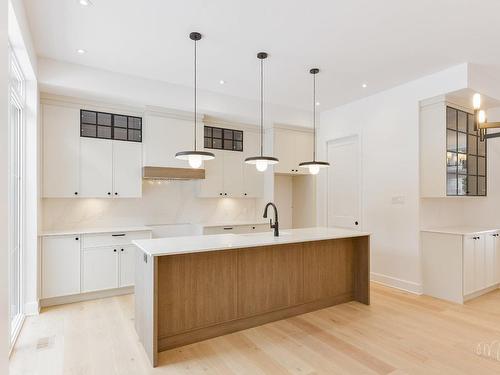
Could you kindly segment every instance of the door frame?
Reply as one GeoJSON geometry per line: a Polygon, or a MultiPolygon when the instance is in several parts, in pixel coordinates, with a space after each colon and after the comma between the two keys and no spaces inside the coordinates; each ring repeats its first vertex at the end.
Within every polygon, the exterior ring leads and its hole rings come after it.
{"type": "MultiPolygon", "coordinates": [[[[332,166],[335,162],[330,160],[329,150],[329,146],[334,145],[341,145],[353,141],[357,141],[358,161],[358,181],[359,185],[358,190],[358,196],[359,218],[360,225],[355,230],[363,231],[364,229],[363,183],[362,142],[362,134],[354,133],[349,135],[327,140],[326,145],[326,150],[327,162],[328,160],[332,166]]],[[[328,167],[327,174],[327,179],[326,184],[327,188],[326,193],[326,223],[328,227],[330,227],[329,218],[329,211],[330,203],[329,205],[330,177],[331,169],[328,167]]]]}

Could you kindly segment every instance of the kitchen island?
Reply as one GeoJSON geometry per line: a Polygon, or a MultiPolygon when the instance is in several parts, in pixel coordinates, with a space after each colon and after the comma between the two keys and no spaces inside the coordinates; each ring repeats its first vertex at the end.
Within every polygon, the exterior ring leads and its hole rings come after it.
{"type": "Polygon", "coordinates": [[[164,238],[133,241],[139,247],[136,257],[135,310],[135,325],[140,340],[152,364],[156,366],[158,352],[296,315],[351,301],[369,304],[369,234],[340,228],[306,228],[281,231],[280,237],[274,237],[272,232],[245,234],[227,234],[164,238]]]}

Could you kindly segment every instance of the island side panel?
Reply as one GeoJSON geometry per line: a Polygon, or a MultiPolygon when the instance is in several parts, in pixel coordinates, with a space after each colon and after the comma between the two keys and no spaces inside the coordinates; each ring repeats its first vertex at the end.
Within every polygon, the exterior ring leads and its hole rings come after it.
{"type": "Polygon", "coordinates": [[[149,256],[137,248],[135,259],[135,327],[140,341],[153,367],[157,367],[158,355],[158,349],[157,324],[158,320],[157,309],[158,296],[157,292],[158,282],[158,258],[149,256]]]}
{"type": "Polygon", "coordinates": [[[370,236],[362,236],[354,239],[355,243],[354,264],[354,297],[356,301],[369,305],[370,303],[370,236]]]}

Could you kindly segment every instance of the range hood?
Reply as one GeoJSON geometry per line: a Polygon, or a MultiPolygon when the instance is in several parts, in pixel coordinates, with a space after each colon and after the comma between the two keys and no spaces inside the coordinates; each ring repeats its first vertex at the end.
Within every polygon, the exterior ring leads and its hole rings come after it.
{"type": "Polygon", "coordinates": [[[144,166],[143,169],[143,178],[150,180],[186,180],[205,179],[205,169],[181,168],[170,167],[166,167],[144,166]]]}

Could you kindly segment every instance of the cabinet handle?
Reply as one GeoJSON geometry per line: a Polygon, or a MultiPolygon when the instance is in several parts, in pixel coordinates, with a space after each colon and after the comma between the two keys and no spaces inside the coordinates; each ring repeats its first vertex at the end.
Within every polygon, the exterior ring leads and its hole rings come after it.
{"type": "Polygon", "coordinates": [[[109,195],[111,195],[111,192],[106,193],[109,195]]]}
{"type": "Polygon", "coordinates": [[[112,234],[113,237],[122,237],[126,235],[125,233],[120,233],[122,234],[112,234]]]}
{"type": "Polygon", "coordinates": [[[218,194],[221,196],[224,194],[222,192],[218,194]]]}
{"type": "Polygon", "coordinates": [[[116,192],[113,194],[116,196],[119,194],[116,192]]]}
{"type": "Polygon", "coordinates": [[[74,192],[74,195],[78,195],[78,192],[74,192]]]}
{"type": "Polygon", "coordinates": [[[224,193],[225,196],[227,196],[227,193],[224,193]]]}
{"type": "Polygon", "coordinates": [[[232,227],[224,227],[223,230],[231,230],[234,228],[232,227]]]}
{"type": "Polygon", "coordinates": [[[115,249],[112,251],[117,252],[117,250],[115,249]]]}
{"type": "Polygon", "coordinates": [[[79,237],[75,237],[75,240],[78,241],[79,239],[79,237]]]}
{"type": "Polygon", "coordinates": [[[245,196],[247,196],[247,193],[244,193],[245,196]]]}
{"type": "Polygon", "coordinates": [[[123,250],[125,249],[121,249],[121,252],[125,251],[123,250]]]}

